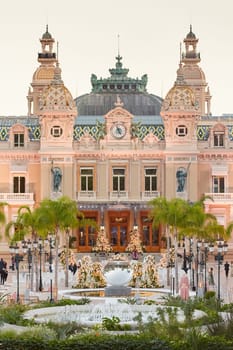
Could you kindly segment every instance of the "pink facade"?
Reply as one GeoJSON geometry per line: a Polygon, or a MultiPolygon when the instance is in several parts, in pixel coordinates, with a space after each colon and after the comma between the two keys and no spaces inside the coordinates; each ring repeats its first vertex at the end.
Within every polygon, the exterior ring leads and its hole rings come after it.
{"type": "MultiPolygon", "coordinates": [[[[110,69],[111,77],[106,79],[99,79],[93,74],[91,79],[93,88],[92,93],[74,99],[62,81],[60,68],[53,50],[54,40],[47,28],[41,40],[41,51],[38,55],[39,66],[33,75],[27,98],[28,102],[28,117],[0,117],[0,200],[10,204],[4,209],[8,220],[15,219],[19,206],[28,204],[32,209],[39,204],[41,200],[48,197],[55,199],[62,195],[66,195],[77,201],[79,208],[86,216],[96,220],[99,225],[104,225],[111,243],[116,251],[124,251],[129,233],[136,224],[139,228],[147,251],[158,252],[162,245],[160,230],[153,230],[147,219],[149,200],[158,196],[165,196],[169,199],[177,197],[196,202],[203,194],[212,196],[214,201],[206,201],[206,210],[215,214],[221,224],[226,225],[233,217],[233,176],[233,116],[211,116],[211,97],[204,73],[200,67],[200,55],[197,51],[198,40],[191,28],[184,40],[184,49],[177,72],[177,78],[164,100],[146,91],[147,76],[137,79],[128,78],[128,69],[123,68],[120,55],[117,56],[116,68],[110,69]]],[[[88,228],[73,233],[77,236],[76,248],[80,251],[90,251],[96,237],[95,232],[88,228]]],[[[2,249],[7,246],[2,242],[2,249]]]]}

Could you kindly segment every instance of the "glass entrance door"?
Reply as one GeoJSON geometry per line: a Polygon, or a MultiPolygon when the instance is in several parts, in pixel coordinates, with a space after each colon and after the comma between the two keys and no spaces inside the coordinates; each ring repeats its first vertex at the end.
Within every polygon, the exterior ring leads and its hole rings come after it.
{"type": "Polygon", "coordinates": [[[115,214],[114,216],[110,216],[110,231],[109,229],[110,235],[110,241],[114,251],[124,251],[127,244],[128,223],[128,219],[127,216],[117,215],[115,214]]]}

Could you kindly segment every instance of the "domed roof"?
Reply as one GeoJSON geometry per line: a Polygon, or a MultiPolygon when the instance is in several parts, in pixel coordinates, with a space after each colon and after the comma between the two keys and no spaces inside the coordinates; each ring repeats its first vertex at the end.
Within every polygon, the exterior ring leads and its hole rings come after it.
{"type": "Polygon", "coordinates": [[[194,33],[192,31],[192,25],[190,25],[190,32],[187,34],[186,39],[196,39],[196,37],[194,33]]]}
{"type": "Polygon", "coordinates": [[[48,24],[46,27],[46,32],[42,35],[42,39],[49,39],[47,40],[52,39],[52,35],[48,32],[48,24]]]}
{"type": "Polygon", "coordinates": [[[60,110],[58,111],[71,110],[75,115],[77,114],[77,110],[76,110],[74,101],[72,96],[68,89],[64,86],[63,82],[61,79],[61,71],[57,62],[57,65],[54,72],[54,78],[48,88],[44,91],[40,100],[40,108],[42,111],[47,110],[45,111],[60,110]]]}
{"type": "Polygon", "coordinates": [[[71,109],[74,107],[73,99],[71,94],[68,89],[64,86],[59,86],[50,85],[43,94],[41,99],[40,108],[40,109],[53,110],[64,110],[68,108],[71,109]]]}
{"type": "Polygon", "coordinates": [[[55,67],[49,66],[40,66],[35,72],[33,75],[33,80],[47,80],[51,81],[53,79],[54,75],[54,73],[55,67]]]}
{"type": "Polygon", "coordinates": [[[162,102],[162,99],[158,96],[146,93],[132,93],[103,93],[92,93],[83,95],[75,99],[76,105],[78,110],[78,114],[84,116],[93,115],[104,115],[112,109],[117,99],[117,94],[123,103],[124,109],[128,110],[131,114],[136,115],[143,115],[147,116],[152,115],[160,115],[160,111],[162,102]]]}
{"type": "Polygon", "coordinates": [[[193,90],[189,87],[185,85],[175,85],[174,87],[170,89],[163,102],[162,108],[162,112],[164,110],[183,110],[185,109],[186,111],[195,109],[196,110],[198,106],[193,90]]]}
{"type": "Polygon", "coordinates": [[[152,94],[149,94],[146,89],[147,81],[147,75],[145,74],[140,78],[142,79],[128,77],[128,69],[122,67],[122,58],[118,55],[116,58],[117,62],[115,68],[109,69],[111,76],[104,79],[97,79],[96,75],[92,74],[91,79],[92,87],[92,91],[90,94],[86,94],[76,98],[75,100],[79,116],[87,116],[104,115],[113,108],[118,96],[123,103],[125,109],[134,115],[146,116],[153,115],[160,115],[160,111],[162,102],[162,98],[152,94]]]}
{"type": "Polygon", "coordinates": [[[192,67],[192,70],[190,70],[190,67],[186,66],[183,67],[183,72],[184,78],[187,82],[187,83],[191,81],[199,79],[203,81],[207,80],[206,79],[205,74],[202,69],[198,66],[197,65],[192,67]]]}

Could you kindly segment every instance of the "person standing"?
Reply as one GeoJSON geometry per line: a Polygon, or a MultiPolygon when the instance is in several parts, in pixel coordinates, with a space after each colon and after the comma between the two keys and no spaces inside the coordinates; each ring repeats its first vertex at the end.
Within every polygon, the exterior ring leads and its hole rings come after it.
{"type": "Polygon", "coordinates": [[[3,286],[5,282],[6,282],[8,274],[7,267],[7,262],[1,258],[0,261],[0,282],[3,286]]]}
{"type": "Polygon", "coordinates": [[[225,262],[224,267],[226,278],[228,278],[229,273],[230,265],[227,260],[226,263],[225,262]]]}
{"type": "Polygon", "coordinates": [[[180,295],[181,299],[186,300],[188,300],[189,296],[189,280],[187,275],[186,272],[183,272],[183,274],[180,280],[180,295]]]}
{"type": "Polygon", "coordinates": [[[213,267],[212,267],[209,269],[208,278],[209,287],[213,287],[215,285],[213,273],[213,267]]]}
{"type": "Polygon", "coordinates": [[[136,246],[134,246],[134,248],[132,252],[132,259],[134,260],[138,260],[138,254],[136,246]]]}

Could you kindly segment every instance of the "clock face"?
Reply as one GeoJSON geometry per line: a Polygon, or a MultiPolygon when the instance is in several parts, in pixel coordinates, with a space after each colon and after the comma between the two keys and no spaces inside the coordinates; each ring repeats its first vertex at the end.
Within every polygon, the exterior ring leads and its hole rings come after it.
{"type": "Polygon", "coordinates": [[[119,139],[125,136],[126,132],[126,129],[124,125],[119,123],[118,124],[114,124],[111,130],[112,134],[114,137],[119,139]]]}

